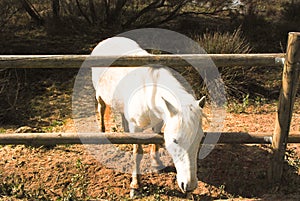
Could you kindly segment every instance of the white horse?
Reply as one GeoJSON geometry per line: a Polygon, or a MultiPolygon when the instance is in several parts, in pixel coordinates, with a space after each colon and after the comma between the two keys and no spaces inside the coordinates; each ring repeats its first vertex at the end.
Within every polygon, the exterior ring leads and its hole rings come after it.
{"type": "MultiPolygon", "coordinates": [[[[202,110],[199,106],[203,100],[196,101],[193,95],[187,92],[170,71],[164,68],[148,67],[112,67],[105,70],[98,68],[92,68],[92,78],[94,87],[96,91],[96,98],[98,102],[98,109],[101,115],[102,122],[104,117],[104,105],[109,106],[122,114],[123,120],[124,130],[131,133],[142,132],[144,129],[152,127],[155,132],[160,132],[164,121],[164,133],[165,145],[173,160],[177,173],[177,180],[179,187],[184,193],[193,191],[197,186],[197,156],[201,140],[203,136],[202,123],[202,110]]],[[[117,55],[148,55],[146,51],[140,48],[136,42],[130,39],[122,37],[113,37],[103,41],[92,51],[92,56],[117,55]]],[[[133,192],[139,188],[140,160],[141,162],[143,151],[141,145],[134,145],[133,151],[135,164],[133,168],[132,181],[130,187],[133,192]]],[[[158,155],[157,148],[155,145],[150,154],[153,160],[155,165],[161,165],[158,155]]]]}

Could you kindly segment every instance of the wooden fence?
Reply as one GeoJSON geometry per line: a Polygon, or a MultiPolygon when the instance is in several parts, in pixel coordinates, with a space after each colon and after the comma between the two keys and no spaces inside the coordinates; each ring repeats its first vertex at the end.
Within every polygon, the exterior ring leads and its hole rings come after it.
{"type": "MultiPolygon", "coordinates": [[[[272,67],[280,65],[284,65],[283,69],[282,86],[280,94],[275,128],[273,134],[261,133],[250,133],[228,132],[221,133],[219,143],[268,143],[272,144],[274,152],[269,178],[271,178],[271,182],[275,183],[279,183],[282,175],[284,156],[287,143],[300,143],[300,134],[295,133],[289,134],[290,125],[295,98],[299,81],[300,63],[300,33],[291,32],[289,35],[286,54],[224,54],[190,55],[166,55],[144,56],[128,56],[120,58],[111,56],[101,57],[89,57],[86,55],[4,55],[0,56],[0,68],[80,68],[83,61],[88,57],[89,66],[93,66],[93,62],[96,62],[97,66],[106,66],[108,62],[116,60],[111,66],[117,66],[121,67],[132,66],[140,66],[151,63],[158,63],[162,65],[175,67],[186,66],[187,62],[184,60],[193,61],[207,61],[207,59],[212,59],[216,66],[267,66],[272,67]]],[[[120,144],[132,144],[137,143],[141,144],[158,143],[163,143],[163,137],[157,134],[150,134],[146,137],[142,134],[138,134],[133,137],[128,134],[120,133],[107,133],[101,135],[97,133],[87,133],[79,137],[77,133],[22,133],[18,134],[0,134],[0,144],[25,144],[29,145],[54,144],[81,144],[82,136],[85,143],[96,144],[102,144],[107,138],[111,143],[120,144]]],[[[213,135],[213,133],[204,133],[207,135],[213,135]]]]}

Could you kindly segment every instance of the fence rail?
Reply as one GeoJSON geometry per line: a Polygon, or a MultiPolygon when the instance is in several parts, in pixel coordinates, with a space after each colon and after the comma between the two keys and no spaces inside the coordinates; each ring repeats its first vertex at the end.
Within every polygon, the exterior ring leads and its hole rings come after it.
{"type": "MultiPolygon", "coordinates": [[[[0,145],[15,145],[19,144],[30,145],[45,145],[68,144],[134,144],[163,144],[164,140],[162,135],[156,134],[134,133],[136,134],[122,133],[57,133],[15,133],[11,134],[0,134],[0,145]]],[[[257,133],[235,132],[222,132],[220,137],[218,141],[219,144],[272,144],[272,134],[268,133],[257,133]]],[[[289,143],[300,143],[300,134],[290,133],[288,140],[289,143]]],[[[208,132],[203,133],[206,137],[209,135],[216,135],[220,133],[208,132]]]]}
{"type": "Polygon", "coordinates": [[[285,54],[184,54],[180,55],[161,55],[139,56],[128,56],[124,57],[114,56],[102,56],[100,57],[84,55],[0,55],[0,68],[72,68],[80,68],[85,60],[86,61],[84,66],[97,66],[101,67],[106,66],[114,61],[111,67],[118,66],[118,67],[135,66],[139,66],[158,63],[161,65],[176,67],[182,67],[188,65],[188,62],[191,63],[203,64],[205,67],[205,63],[212,60],[217,67],[228,66],[268,66],[272,67],[282,65],[282,58],[284,58],[285,54]]]}

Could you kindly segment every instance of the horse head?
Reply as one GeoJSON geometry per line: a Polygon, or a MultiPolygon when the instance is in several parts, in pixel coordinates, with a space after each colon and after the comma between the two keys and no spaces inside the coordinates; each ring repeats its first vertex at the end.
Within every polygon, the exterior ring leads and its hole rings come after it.
{"type": "Polygon", "coordinates": [[[180,188],[184,193],[193,191],[197,186],[197,158],[198,152],[200,145],[201,140],[203,136],[202,123],[202,108],[198,106],[204,106],[205,99],[203,98],[199,101],[195,101],[187,105],[183,105],[181,109],[179,109],[166,100],[164,101],[169,112],[166,122],[164,132],[166,147],[168,151],[171,155],[177,171],[177,181],[180,188]]]}

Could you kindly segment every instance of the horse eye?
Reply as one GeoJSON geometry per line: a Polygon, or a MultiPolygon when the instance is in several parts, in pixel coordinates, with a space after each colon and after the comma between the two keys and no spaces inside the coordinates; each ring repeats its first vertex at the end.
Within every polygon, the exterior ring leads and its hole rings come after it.
{"type": "Polygon", "coordinates": [[[177,138],[176,140],[174,137],[173,142],[176,144],[178,144],[177,138]]]}

